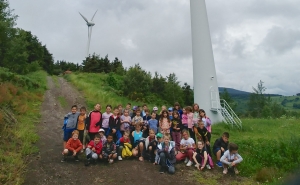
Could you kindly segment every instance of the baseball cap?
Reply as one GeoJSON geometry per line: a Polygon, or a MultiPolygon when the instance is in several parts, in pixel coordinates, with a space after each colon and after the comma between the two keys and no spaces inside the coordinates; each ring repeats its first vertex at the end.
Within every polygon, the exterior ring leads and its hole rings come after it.
{"type": "Polygon", "coordinates": [[[132,110],[136,110],[137,108],[137,106],[133,106],[132,110]]]}
{"type": "Polygon", "coordinates": [[[105,132],[104,129],[101,128],[101,130],[100,128],[98,132],[105,132]]]}
{"type": "Polygon", "coordinates": [[[156,137],[161,138],[163,137],[162,133],[158,133],[157,132],[156,137]]]}
{"type": "Polygon", "coordinates": [[[168,111],[173,111],[173,109],[174,108],[170,107],[169,106],[168,111]]]}
{"type": "Polygon", "coordinates": [[[157,107],[153,107],[153,110],[156,111],[159,109],[157,107]]]}

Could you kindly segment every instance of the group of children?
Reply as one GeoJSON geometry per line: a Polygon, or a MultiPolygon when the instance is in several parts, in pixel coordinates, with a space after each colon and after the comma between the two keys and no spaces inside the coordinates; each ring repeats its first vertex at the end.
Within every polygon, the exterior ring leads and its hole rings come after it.
{"type": "MultiPolygon", "coordinates": [[[[131,109],[131,105],[129,102],[123,110],[122,104],[112,109],[111,105],[106,105],[106,112],[102,113],[100,104],[96,104],[93,111],[86,115],[86,107],[81,107],[78,113],[76,105],[72,106],[71,111],[65,116],[63,129],[64,131],[64,149],[62,153],[63,157],[62,162],[65,162],[67,156],[74,156],[75,161],[79,161],[78,154],[85,152],[86,156],[86,166],[100,159],[112,163],[117,159],[121,161],[132,156],[138,158],[139,161],[147,160],[154,164],[160,164],[160,173],[167,171],[171,174],[175,173],[175,165],[176,161],[184,161],[188,167],[194,164],[197,169],[202,170],[205,168],[210,169],[214,167],[210,146],[211,132],[211,121],[206,115],[204,110],[199,108],[198,104],[181,109],[179,103],[175,102],[174,107],[166,108],[164,105],[159,113],[158,108],[154,107],[151,112],[145,104],[141,107],[135,106],[131,109]]],[[[238,146],[233,143],[228,144],[229,133],[224,132],[221,138],[216,139],[212,150],[217,160],[216,165],[223,168],[223,173],[227,174],[229,168],[233,167],[235,174],[239,173],[236,167],[243,159],[238,153],[238,146]]]]}

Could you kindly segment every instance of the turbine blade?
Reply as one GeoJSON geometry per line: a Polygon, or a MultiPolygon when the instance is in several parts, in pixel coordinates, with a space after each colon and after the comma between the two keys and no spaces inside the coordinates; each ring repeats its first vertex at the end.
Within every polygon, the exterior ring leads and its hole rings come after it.
{"type": "Polygon", "coordinates": [[[87,17],[86,19],[79,11],[79,13],[86,22],[88,23],[87,17]]]}
{"type": "Polygon", "coordinates": [[[94,18],[98,10],[97,9],[93,16],[91,20],[92,22],[94,18]]]}

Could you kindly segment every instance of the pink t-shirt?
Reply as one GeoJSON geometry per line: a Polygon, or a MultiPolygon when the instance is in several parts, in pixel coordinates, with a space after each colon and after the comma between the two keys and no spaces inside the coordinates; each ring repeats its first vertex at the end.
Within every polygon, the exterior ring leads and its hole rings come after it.
{"type": "Polygon", "coordinates": [[[193,126],[193,113],[189,112],[191,113],[187,114],[188,120],[188,128],[192,128],[193,126]]]}
{"type": "Polygon", "coordinates": [[[187,114],[182,114],[182,124],[186,126],[188,125],[188,118],[187,114]]]}

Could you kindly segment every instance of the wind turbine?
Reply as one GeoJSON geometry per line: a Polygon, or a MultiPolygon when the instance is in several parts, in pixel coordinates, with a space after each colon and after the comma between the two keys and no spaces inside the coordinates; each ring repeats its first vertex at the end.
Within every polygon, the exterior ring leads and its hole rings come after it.
{"type": "Polygon", "coordinates": [[[87,21],[89,20],[85,17],[79,12],[79,13],[86,22],[88,27],[88,36],[87,51],[87,55],[86,55],[88,58],[89,54],[90,40],[91,40],[92,28],[95,24],[93,21],[94,18],[98,10],[97,9],[93,16],[91,20],[92,21],[87,21]]]}

